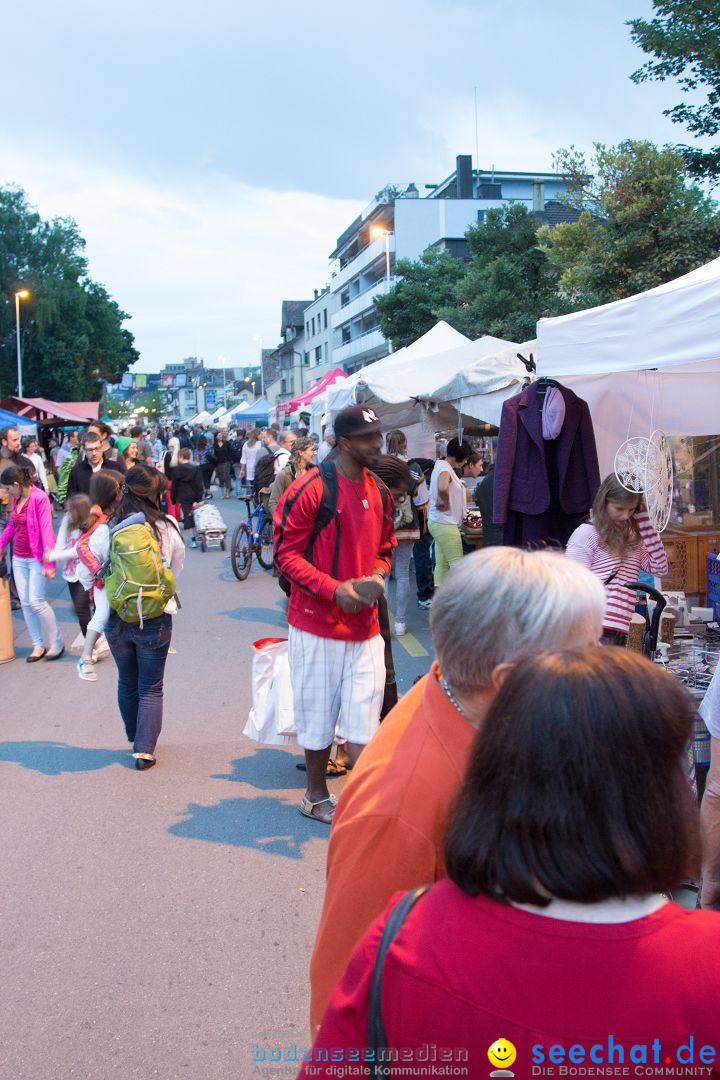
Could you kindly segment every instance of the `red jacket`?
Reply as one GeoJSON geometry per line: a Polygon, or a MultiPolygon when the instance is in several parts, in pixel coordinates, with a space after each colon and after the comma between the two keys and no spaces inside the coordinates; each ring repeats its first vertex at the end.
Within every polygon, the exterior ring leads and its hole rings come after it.
{"type": "Polygon", "coordinates": [[[287,621],[291,626],[318,636],[356,642],[370,639],[379,633],[377,606],[367,607],[356,613],[345,613],[333,602],[334,592],[341,582],[368,576],[377,570],[389,574],[394,540],[391,501],[385,507],[377,483],[366,469],[361,483],[355,484],[338,474],[337,516],[315,537],[311,563],[307,557],[309,542],[323,495],[323,481],[319,470],[295,479],[281,498],[274,515],[276,560],[291,589],[287,621]]]}
{"type": "MultiPolygon", "coordinates": [[[[664,1075],[664,1070],[694,1063],[693,1076],[720,1077],[720,1040],[716,1006],[720,996],[720,917],[716,912],[688,911],[671,902],[647,916],[622,923],[594,923],[565,921],[514,908],[483,896],[469,897],[448,879],[437,884],[415,904],[386,955],[383,982],[383,1017],[389,1046],[441,1069],[452,1063],[478,1080],[492,1074],[487,1051],[498,1039],[512,1043],[518,1058],[507,1066],[519,1080],[537,1075],[561,1075],[558,1064],[588,1076],[611,1068],[613,1075],[664,1075]],[[452,1051],[451,1059],[441,1055],[441,1048],[452,1051]]],[[[357,1064],[368,1044],[368,1007],[372,967],[383,927],[399,893],[383,916],[374,922],[355,950],[346,971],[334,991],[315,1044],[312,1069],[299,1075],[326,1077],[338,1075],[339,1062],[357,1064]]],[[[297,1063],[311,1059],[297,1047],[297,1063]]],[[[409,1058],[399,1056],[401,1062],[412,1076],[409,1058]]]]}

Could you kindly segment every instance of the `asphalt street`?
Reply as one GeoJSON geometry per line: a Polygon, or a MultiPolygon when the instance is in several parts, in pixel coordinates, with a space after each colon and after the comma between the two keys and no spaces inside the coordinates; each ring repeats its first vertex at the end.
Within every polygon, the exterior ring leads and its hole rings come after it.
{"type": "MultiPolygon", "coordinates": [[[[246,1080],[257,1074],[252,1049],[308,1045],[308,964],[323,893],[327,827],[303,818],[296,808],[305,785],[298,751],[257,746],[241,734],[251,703],[251,643],[261,637],[286,635],[280,590],[271,575],[256,566],[243,584],[234,579],[227,552],[189,550],[179,589],[183,607],[175,620],[173,646],[166,668],[164,725],[154,770],[135,771],[115,702],[116,672],[110,656],[98,663],[98,683],[81,682],[72,657],[26,665],[29,641],[20,613],[14,613],[16,661],[0,667],[0,869],[0,1079],[11,1080],[246,1080]]],[[[408,614],[409,633],[394,646],[401,693],[431,661],[428,616],[413,603],[408,614]]],[[[68,647],[78,633],[65,583],[58,579],[49,590],[68,647]]],[[[238,502],[217,503],[231,529],[241,515],[238,502]]],[[[330,782],[337,793],[344,780],[330,782]]]]}

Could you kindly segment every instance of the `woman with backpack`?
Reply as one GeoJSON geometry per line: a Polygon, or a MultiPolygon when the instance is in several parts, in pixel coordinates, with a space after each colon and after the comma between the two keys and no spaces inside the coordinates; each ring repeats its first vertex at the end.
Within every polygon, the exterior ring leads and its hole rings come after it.
{"type": "Polygon", "coordinates": [[[288,464],[281,469],[275,479],[271,489],[268,506],[270,514],[274,515],[275,509],[284,493],[296,478],[305,474],[308,469],[314,467],[316,448],[311,438],[300,437],[293,443],[288,464]]]}
{"type": "MultiPolygon", "coordinates": [[[[126,597],[119,613],[110,579],[118,571],[114,563],[113,542],[117,543],[118,525],[133,515],[143,514],[151,541],[136,558],[151,559],[162,557],[162,582],[169,582],[181,572],[185,556],[185,547],[176,521],[161,511],[161,478],[155,470],[143,465],[130,468],[124,479],[121,501],[110,524],[108,594],[111,609],[106,632],[107,639],[118,669],[118,703],[128,739],[132,743],[136,769],[147,770],[156,764],[155,749],[162,725],[164,669],[172,635],[172,617],[177,610],[177,599],[171,594],[160,615],[125,622],[125,616],[134,608],[133,597],[126,597]]],[[[137,567],[134,574],[125,572],[128,579],[143,580],[143,567],[137,567]]],[[[154,563],[150,568],[151,575],[155,569],[154,563]]]]}

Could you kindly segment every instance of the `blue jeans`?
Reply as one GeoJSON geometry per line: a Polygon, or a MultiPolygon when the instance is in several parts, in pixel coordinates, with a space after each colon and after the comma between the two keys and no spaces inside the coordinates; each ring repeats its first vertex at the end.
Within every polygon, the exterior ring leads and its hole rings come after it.
{"type": "Polygon", "coordinates": [[[432,563],[431,550],[433,539],[429,531],[425,531],[419,540],[415,541],[413,548],[413,556],[418,600],[426,600],[432,597],[434,590],[433,567],[432,563]]]}
{"type": "Polygon", "coordinates": [[[125,726],[127,737],[136,753],[154,753],[162,725],[163,695],[163,676],[172,633],[172,617],[166,614],[156,619],[146,620],[142,629],[139,625],[124,622],[112,611],[105,633],[112,654],[118,669],[118,705],[125,726]]]}
{"type": "Polygon", "coordinates": [[[52,608],[46,599],[46,579],[42,572],[42,565],[34,558],[14,555],[12,561],[13,574],[25,622],[34,648],[43,646],[48,649],[62,645],[62,638],[58,628],[52,608]]]}

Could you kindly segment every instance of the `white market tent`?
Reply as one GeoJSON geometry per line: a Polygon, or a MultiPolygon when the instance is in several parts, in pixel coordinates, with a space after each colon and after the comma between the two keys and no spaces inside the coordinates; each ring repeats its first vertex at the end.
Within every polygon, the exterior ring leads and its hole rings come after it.
{"type": "Polygon", "coordinates": [[[216,421],[219,427],[227,427],[237,417],[249,409],[249,402],[243,401],[235,406],[227,410],[221,412],[216,421]]]}
{"type": "Polygon", "coordinates": [[[212,418],[210,413],[204,410],[199,413],[188,421],[185,422],[190,425],[204,425],[209,424],[212,418]]]}
{"type": "Polygon", "coordinates": [[[630,436],[649,436],[652,428],[661,428],[668,435],[713,435],[720,432],[720,260],[716,259],[684,276],[640,294],[605,305],[553,319],[541,319],[538,324],[538,376],[556,377],[588,402],[595,429],[602,474],[612,471],[616,449],[630,436]]]}
{"type": "Polygon", "coordinates": [[[431,433],[442,427],[460,426],[468,427],[482,423],[498,424],[503,402],[520,390],[526,371],[517,356],[519,351],[526,355],[535,347],[535,341],[520,345],[487,335],[470,342],[444,323],[440,323],[415,343],[357,372],[336,389],[328,392],[327,403],[329,414],[333,415],[348,403],[369,404],[388,426],[401,426],[412,440],[415,425],[422,425],[422,430],[431,433]]]}

